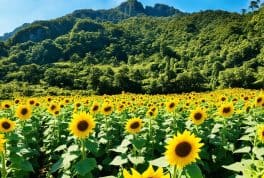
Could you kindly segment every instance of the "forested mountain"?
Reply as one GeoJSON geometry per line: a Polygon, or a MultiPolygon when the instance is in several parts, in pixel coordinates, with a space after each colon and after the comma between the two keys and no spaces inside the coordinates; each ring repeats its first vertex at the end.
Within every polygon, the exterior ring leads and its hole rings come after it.
{"type": "Polygon", "coordinates": [[[0,69],[1,93],[10,93],[18,91],[26,95],[48,92],[52,94],[72,90],[80,90],[84,93],[94,92],[99,94],[110,93],[118,93],[122,91],[150,93],[166,93],[208,90],[227,87],[264,88],[264,8],[244,14],[233,13],[222,11],[203,11],[196,13],[186,14],[165,5],[158,4],[153,7],[144,7],[136,0],[124,2],[115,9],[97,11],[89,10],[79,10],[60,18],[48,21],[38,21],[31,24],[19,31],[5,42],[0,42],[0,69]],[[64,88],[59,90],[55,88],[64,88]]]}

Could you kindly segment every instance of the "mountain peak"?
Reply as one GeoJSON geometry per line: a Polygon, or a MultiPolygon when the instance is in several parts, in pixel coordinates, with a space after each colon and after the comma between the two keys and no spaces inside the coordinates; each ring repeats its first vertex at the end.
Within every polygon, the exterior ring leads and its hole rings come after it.
{"type": "Polygon", "coordinates": [[[145,12],[145,10],[141,2],[140,2],[136,0],[127,0],[127,1],[120,4],[117,8],[117,9],[125,14],[127,14],[129,16],[135,16],[139,14],[144,14],[145,12]]]}

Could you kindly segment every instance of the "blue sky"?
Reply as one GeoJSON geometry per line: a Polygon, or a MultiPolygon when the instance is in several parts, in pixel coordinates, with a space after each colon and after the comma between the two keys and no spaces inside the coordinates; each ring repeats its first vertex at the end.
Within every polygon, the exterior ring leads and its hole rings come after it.
{"type": "MultiPolygon", "coordinates": [[[[89,8],[96,9],[107,9],[115,7],[125,0],[0,0],[0,35],[6,32],[10,32],[15,28],[27,22],[32,22],[35,20],[45,20],[54,18],[62,16],[73,11],[77,9],[85,9],[89,8]]],[[[196,12],[201,10],[210,9],[223,9],[223,10],[240,12],[242,8],[247,8],[249,0],[138,0],[145,5],[153,5],[156,3],[160,3],[167,4],[174,7],[186,12],[196,12]]]]}

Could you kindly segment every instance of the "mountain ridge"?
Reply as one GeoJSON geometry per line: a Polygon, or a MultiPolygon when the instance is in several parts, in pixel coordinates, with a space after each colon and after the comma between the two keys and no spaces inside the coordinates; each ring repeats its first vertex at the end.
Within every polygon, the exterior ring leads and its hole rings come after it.
{"type": "Polygon", "coordinates": [[[15,35],[18,32],[25,29],[30,26],[35,24],[41,21],[43,22],[46,21],[50,21],[66,17],[73,18],[90,18],[95,20],[104,21],[110,21],[115,23],[121,20],[128,19],[126,18],[143,15],[149,16],[160,17],[166,17],[176,15],[180,16],[186,14],[175,8],[174,7],[163,4],[158,3],[153,6],[148,6],[144,7],[141,2],[140,2],[136,0],[129,0],[125,2],[123,2],[118,6],[114,8],[97,10],[89,9],[80,9],[73,11],[73,12],[57,18],[48,20],[37,20],[31,23],[26,23],[21,26],[18,27],[11,32],[6,33],[2,36],[0,36],[0,41],[5,41],[9,39],[15,35]]]}

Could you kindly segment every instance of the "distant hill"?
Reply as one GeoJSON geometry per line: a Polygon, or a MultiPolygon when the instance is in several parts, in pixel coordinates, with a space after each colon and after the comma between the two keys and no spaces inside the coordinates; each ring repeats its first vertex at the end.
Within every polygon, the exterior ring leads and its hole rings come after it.
{"type": "MultiPolygon", "coordinates": [[[[28,40],[35,41],[40,41],[46,38],[54,38],[65,33],[69,31],[60,29],[63,27],[64,28],[65,23],[73,25],[76,18],[90,18],[99,21],[106,21],[117,22],[126,19],[130,17],[143,15],[150,16],[162,17],[175,16],[180,16],[186,14],[179,10],[169,6],[162,4],[157,4],[153,7],[149,6],[143,7],[142,3],[136,0],[129,0],[126,2],[121,3],[118,7],[112,9],[106,10],[97,10],[87,9],[77,10],[72,13],[54,20],[60,20],[60,24],[55,24],[53,20],[49,21],[37,21],[30,24],[25,24],[17,28],[13,31],[9,33],[4,34],[4,36],[0,36],[0,41],[4,41],[12,37],[18,32],[21,32],[17,35],[20,37],[22,32],[24,34],[20,41],[16,42],[23,42],[28,40]],[[56,30],[57,31],[63,31],[57,35],[47,34],[52,32],[47,29],[42,27],[45,23],[47,28],[50,28],[50,25],[48,23],[52,24],[56,30]],[[28,34],[28,28],[35,30],[29,32],[33,34],[28,34]],[[69,22],[69,19],[72,20],[73,24],[69,22]],[[40,36],[46,36],[43,38],[40,36]]],[[[71,27],[73,26],[66,26],[71,27]]]]}
{"type": "Polygon", "coordinates": [[[218,11],[208,10],[189,14],[179,13],[174,8],[158,4],[153,7],[144,7],[137,1],[128,1],[115,8],[108,10],[80,10],[56,19],[44,21],[36,21],[17,31],[14,35],[4,42],[0,42],[0,97],[11,97],[14,92],[19,92],[25,95],[40,94],[60,94],[65,91],[78,90],[85,94],[93,93],[102,94],[111,94],[123,91],[138,93],[168,93],[213,90],[219,88],[239,87],[248,88],[264,88],[264,7],[244,14],[233,13],[219,10],[218,11]]]}

